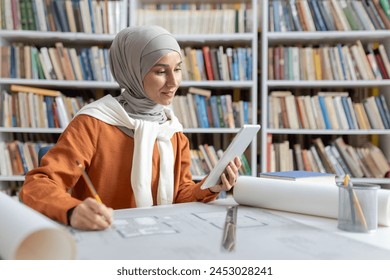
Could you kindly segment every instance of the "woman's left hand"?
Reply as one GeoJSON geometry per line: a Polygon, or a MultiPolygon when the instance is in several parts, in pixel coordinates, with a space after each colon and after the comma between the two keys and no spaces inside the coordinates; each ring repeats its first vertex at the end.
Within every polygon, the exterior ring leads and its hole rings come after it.
{"type": "Polygon", "coordinates": [[[221,176],[221,184],[210,187],[210,190],[213,192],[229,191],[235,184],[238,177],[238,171],[242,165],[241,161],[239,157],[235,157],[235,159],[228,164],[221,176]]]}

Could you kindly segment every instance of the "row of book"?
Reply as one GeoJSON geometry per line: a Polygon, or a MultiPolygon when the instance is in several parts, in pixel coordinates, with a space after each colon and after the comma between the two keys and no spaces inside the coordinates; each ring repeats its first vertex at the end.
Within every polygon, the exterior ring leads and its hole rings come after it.
{"type": "Polygon", "coordinates": [[[80,109],[84,105],[92,101],[92,99],[86,100],[80,96],[74,97],[69,97],[62,94],[58,91],[54,91],[56,96],[51,96],[45,93],[43,94],[37,94],[31,91],[37,90],[35,88],[25,87],[22,86],[20,91],[17,88],[11,87],[11,91],[3,90],[0,94],[0,106],[1,110],[0,119],[0,126],[5,127],[17,127],[40,128],[64,128],[68,125],[70,121],[80,109]]]}
{"type": "MultiPolygon", "coordinates": [[[[206,144],[202,144],[196,149],[190,149],[191,157],[191,164],[190,169],[193,176],[204,176],[208,174],[215,166],[224,153],[222,149],[217,149],[212,145],[206,144]]],[[[242,154],[240,158],[243,166],[239,170],[239,175],[251,175],[251,169],[248,161],[245,155],[246,154],[242,154]]]]}
{"type": "Polygon", "coordinates": [[[197,81],[206,80],[224,80],[239,81],[252,80],[252,49],[249,47],[238,47],[234,48],[221,46],[217,47],[206,45],[200,48],[184,47],[181,52],[183,60],[182,71],[184,80],[193,80],[197,81]]]}
{"type": "Polygon", "coordinates": [[[129,0],[36,0],[2,0],[0,7],[0,29],[11,30],[28,30],[41,31],[64,32],[78,32],[102,34],[115,34],[129,25],[129,0]]]}
{"type": "Polygon", "coordinates": [[[268,75],[270,80],[381,80],[390,78],[390,61],[383,44],[374,43],[370,43],[364,48],[359,39],[353,44],[344,44],[339,43],[335,46],[324,45],[316,46],[285,46],[281,45],[268,48],[268,75]]]}
{"type": "MultiPolygon", "coordinates": [[[[66,96],[59,91],[23,86],[11,85],[10,90],[2,90],[0,94],[0,106],[1,110],[0,119],[0,126],[5,127],[51,128],[65,128],[70,121],[84,105],[93,101],[94,99],[90,97],[77,96],[75,97],[66,96]]],[[[235,128],[251,122],[251,107],[249,102],[241,100],[234,102],[232,100],[232,95],[228,94],[215,95],[211,96],[211,91],[194,87],[190,87],[187,94],[175,96],[172,106],[175,114],[181,122],[185,128],[235,128]]]]}
{"type": "MultiPolygon", "coordinates": [[[[14,140],[9,142],[0,141],[0,158],[3,158],[0,162],[0,176],[11,176],[24,175],[29,171],[39,166],[38,159],[38,152],[43,146],[53,145],[53,143],[37,142],[23,142],[18,140],[14,140]]],[[[219,149],[215,149],[213,145],[204,144],[199,146],[199,150],[191,149],[191,167],[190,169],[193,176],[206,176],[214,167],[223,154],[223,150],[219,149]]],[[[244,153],[241,157],[242,165],[239,170],[239,174],[244,175],[251,175],[251,168],[244,153]]]]}
{"type": "Polygon", "coordinates": [[[269,143],[268,148],[268,156],[269,161],[268,170],[276,171],[302,170],[336,174],[337,177],[342,178],[347,174],[356,178],[383,178],[389,176],[390,166],[383,152],[376,146],[370,142],[366,142],[361,146],[355,147],[346,143],[342,137],[338,137],[325,146],[321,138],[313,138],[311,147],[305,147],[298,143],[291,146],[288,140],[278,143],[269,143]]]}
{"type": "Polygon", "coordinates": [[[364,30],[381,30],[390,29],[390,5],[388,0],[269,0],[269,31],[279,32],[302,31],[341,31],[364,30]]]}
{"type": "Polygon", "coordinates": [[[211,91],[202,89],[201,90],[207,94],[205,95],[196,88],[191,87],[186,95],[176,95],[173,101],[172,107],[176,116],[178,117],[184,128],[235,128],[242,127],[242,125],[250,123],[251,119],[251,106],[249,102],[241,100],[237,101],[232,101],[232,95],[228,94],[211,95],[211,91]]]}
{"type": "Polygon", "coordinates": [[[319,92],[314,96],[307,95],[295,96],[289,91],[271,91],[268,101],[269,103],[269,128],[311,129],[390,129],[390,113],[385,99],[383,95],[371,96],[364,99],[360,102],[353,102],[348,92],[319,92]]]}
{"type": "Polygon", "coordinates": [[[40,79],[53,80],[86,80],[109,81],[114,81],[109,68],[108,55],[108,49],[95,46],[88,48],[83,48],[79,49],[73,48],[65,48],[62,42],[57,42],[53,47],[39,47],[28,45],[18,44],[6,45],[0,46],[1,50],[1,77],[12,78],[40,79]]]}
{"type": "Polygon", "coordinates": [[[137,11],[137,25],[144,25],[153,24],[162,26],[174,34],[210,34],[221,33],[226,34],[252,32],[252,10],[251,3],[237,1],[237,3],[217,3],[209,4],[200,2],[198,3],[174,4],[166,4],[162,3],[156,4],[143,4],[137,11]]]}
{"type": "Polygon", "coordinates": [[[0,175],[3,176],[24,175],[30,170],[34,168],[38,167],[38,153],[40,148],[48,145],[52,145],[52,143],[38,142],[22,142],[18,140],[14,140],[9,142],[0,141],[0,158],[2,159],[0,162],[0,175]]]}
{"type": "MultiPolygon", "coordinates": [[[[63,42],[56,42],[54,46],[50,47],[39,47],[18,43],[0,46],[1,62],[1,77],[12,78],[40,79],[55,80],[83,80],[114,81],[109,68],[109,49],[96,46],[85,48],[64,47],[63,42]]],[[[218,47],[203,46],[202,48],[196,49],[190,47],[186,47],[181,50],[183,59],[182,72],[184,80],[194,80],[198,81],[203,80],[252,80],[252,55],[251,48],[240,47],[234,48],[220,46],[218,47]]]]}

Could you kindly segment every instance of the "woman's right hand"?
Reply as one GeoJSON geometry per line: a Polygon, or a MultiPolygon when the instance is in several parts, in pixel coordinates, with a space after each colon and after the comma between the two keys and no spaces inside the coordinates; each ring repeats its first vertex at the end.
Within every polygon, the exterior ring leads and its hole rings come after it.
{"type": "Polygon", "coordinates": [[[76,229],[85,230],[103,230],[111,226],[113,219],[113,209],[107,207],[99,202],[93,198],[86,198],[82,203],[75,207],[72,214],[70,218],[70,225],[76,229]]]}

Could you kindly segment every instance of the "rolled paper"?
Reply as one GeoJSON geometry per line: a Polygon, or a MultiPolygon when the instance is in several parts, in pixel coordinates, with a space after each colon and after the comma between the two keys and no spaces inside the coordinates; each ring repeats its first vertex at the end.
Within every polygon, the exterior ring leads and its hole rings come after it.
{"type": "Polygon", "coordinates": [[[0,192],[0,258],[12,260],[29,260],[34,259],[43,260],[60,259],[62,260],[75,259],[77,252],[76,242],[74,238],[66,228],[34,210],[5,194],[0,192]]]}
{"type": "MultiPolygon", "coordinates": [[[[233,196],[235,201],[239,204],[250,206],[284,211],[311,215],[337,219],[338,215],[338,188],[336,184],[322,183],[321,182],[293,181],[245,176],[240,176],[233,190],[233,196]]],[[[378,224],[384,226],[390,226],[390,190],[382,189],[378,189],[378,224]]]]}

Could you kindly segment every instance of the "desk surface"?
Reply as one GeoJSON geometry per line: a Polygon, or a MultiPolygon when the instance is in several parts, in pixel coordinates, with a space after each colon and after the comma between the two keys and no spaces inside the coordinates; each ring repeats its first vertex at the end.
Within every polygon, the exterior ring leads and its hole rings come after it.
{"type": "Polygon", "coordinates": [[[296,259],[300,260],[313,259],[323,260],[330,259],[390,259],[390,228],[380,227],[377,232],[368,234],[343,232],[337,228],[337,220],[298,214],[268,210],[240,205],[238,209],[237,228],[237,241],[235,250],[231,252],[222,251],[221,244],[227,206],[237,204],[231,199],[223,199],[208,204],[200,203],[190,203],[144,208],[117,210],[114,215],[115,223],[112,228],[101,232],[85,232],[72,230],[78,245],[78,259],[85,259],[233,259],[296,259]]]}
{"type": "MultiPolygon", "coordinates": [[[[385,249],[390,251],[390,227],[379,226],[377,231],[372,233],[354,233],[341,230],[337,228],[337,219],[328,218],[322,217],[289,212],[273,210],[267,210],[266,211],[286,218],[291,219],[300,223],[320,229],[326,231],[330,233],[335,234],[349,238],[357,241],[362,242],[385,249]]],[[[229,199],[217,200],[211,203],[222,205],[229,205],[235,202],[232,198],[227,198],[229,199]]]]}

